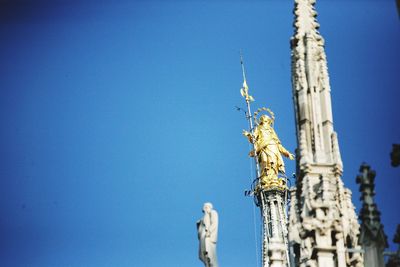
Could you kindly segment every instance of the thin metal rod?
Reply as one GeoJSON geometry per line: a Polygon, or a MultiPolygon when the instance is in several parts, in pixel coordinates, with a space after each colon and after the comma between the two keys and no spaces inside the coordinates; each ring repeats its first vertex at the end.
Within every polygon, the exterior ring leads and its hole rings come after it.
{"type": "MultiPolygon", "coordinates": [[[[261,191],[261,211],[263,219],[263,230],[262,253],[262,267],[269,267],[268,246],[268,224],[266,216],[266,204],[263,198],[263,194],[261,191]]],[[[254,130],[253,123],[254,117],[252,116],[250,104],[250,99],[246,96],[246,118],[248,122],[249,126],[249,130],[253,139],[254,136],[254,130]]],[[[260,175],[260,170],[256,148],[254,142],[251,142],[254,153],[254,160],[256,168],[256,178],[259,179],[260,175]]],[[[240,51],[240,61],[242,70],[243,80],[244,84],[247,86],[246,76],[242,53],[240,51]]]]}
{"type": "Polygon", "coordinates": [[[243,78],[246,82],[246,78],[244,65],[242,51],[240,51],[240,56],[242,71],[243,78]]]}
{"type": "MultiPolygon", "coordinates": [[[[246,114],[246,118],[248,121],[249,125],[249,129],[252,136],[254,136],[253,119],[254,119],[251,112],[250,103],[250,101],[247,97],[246,99],[246,107],[247,109],[246,114]]],[[[254,157],[256,169],[256,172],[257,178],[260,177],[260,173],[259,164],[257,158],[258,157],[255,145],[252,141],[252,144],[254,152],[254,157]]],[[[240,59],[242,70],[243,80],[247,85],[247,83],[244,64],[242,52],[240,52],[240,59]]]]}

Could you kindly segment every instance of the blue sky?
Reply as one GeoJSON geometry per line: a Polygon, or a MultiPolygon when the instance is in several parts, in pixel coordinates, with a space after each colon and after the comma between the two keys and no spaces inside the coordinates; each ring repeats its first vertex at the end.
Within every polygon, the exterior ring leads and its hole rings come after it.
{"type": "MultiPolygon", "coordinates": [[[[220,214],[220,225],[218,251],[221,266],[256,266],[255,230],[252,199],[244,197],[244,191],[249,188],[251,174],[247,140],[240,134],[247,125],[243,115],[233,107],[245,105],[239,93],[242,81],[238,50],[243,49],[250,89],[256,100],[254,107],[269,106],[277,115],[276,129],[284,145],[293,152],[296,146],[290,78],[290,57],[289,40],[293,32],[292,1],[61,1],[1,1],[0,32],[2,36],[0,54],[0,157],[0,213],[0,261],[2,266],[22,267],[115,266],[202,266],[197,257],[198,246],[195,223],[201,216],[202,203],[211,201],[220,214]]],[[[317,7],[322,34],[325,38],[332,92],[334,120],[345,168],[343,180],[352,191],[354,204],[359,208],[359,194],[355,179],[360,164],[365,161],[376,170],[376,199],[390,242],[400,218],[395,202],[398,195],[400,169],[391,168],[389,155],[392,143],[400,143],[399,104],[400,22],[394,1],[340,1],[318,0],[317,7]]],[[[287,173],[293,173],[295,164],[287,162],[287,173]]]]}

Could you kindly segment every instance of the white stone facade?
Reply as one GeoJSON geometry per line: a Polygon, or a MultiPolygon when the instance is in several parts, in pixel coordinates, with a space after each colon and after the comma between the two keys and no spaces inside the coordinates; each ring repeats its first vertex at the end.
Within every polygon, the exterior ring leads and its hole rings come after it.
{"type": "Polygon", "coordinates": [[[305,267],[310,266],[332,267],[363,266],[363,260],[360,248],[358,244],[359,226],[351,199],[351,191],[344,187],[342,179],[343,166],[339,148],[337,135],[334,130],[332,114],[330,88],[326,57],[324,47],[324,40],[318,31],[319,25],[316,19],[315,0],[295,0],[295,33],[291,40],[292,58],[292,77],[293,97],[295,110],[298,147],[297,152],[297,184],[291,191],[291,202],[289,212],[289,235],[290,249],[292,256],[292,265],[305,267]]]}

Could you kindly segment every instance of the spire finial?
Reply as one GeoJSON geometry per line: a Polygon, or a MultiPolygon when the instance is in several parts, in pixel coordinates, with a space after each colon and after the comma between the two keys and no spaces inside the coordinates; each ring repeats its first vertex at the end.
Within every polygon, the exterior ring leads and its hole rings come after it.
{"type": "Polygon", "coordinates": [[[303,37],[307,35],[319,35],[318,31],[319,25],[316,18],[317,14],[315,10],[315,0],[295,0],[295,10],[294,8],[295,21],[294,25],[295,27],[295,38],[303,37]]]}

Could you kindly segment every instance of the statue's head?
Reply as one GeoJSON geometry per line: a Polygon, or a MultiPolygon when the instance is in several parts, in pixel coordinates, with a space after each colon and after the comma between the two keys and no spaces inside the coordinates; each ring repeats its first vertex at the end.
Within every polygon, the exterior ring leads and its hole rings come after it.
{"type": "Polygon", "coordinates": [[[259,120],[260,124],[266,124],[271,125],[273,121],[272,120],[268,115],[262,115],[259,120]]]}
{"type": "Polygon", "coordinates": [[[210,202],[206,202],[205,204],[204,202],[203,208],[203,212],[206,213],[210,213],[213,208],[213,206],[210,202]]]}

